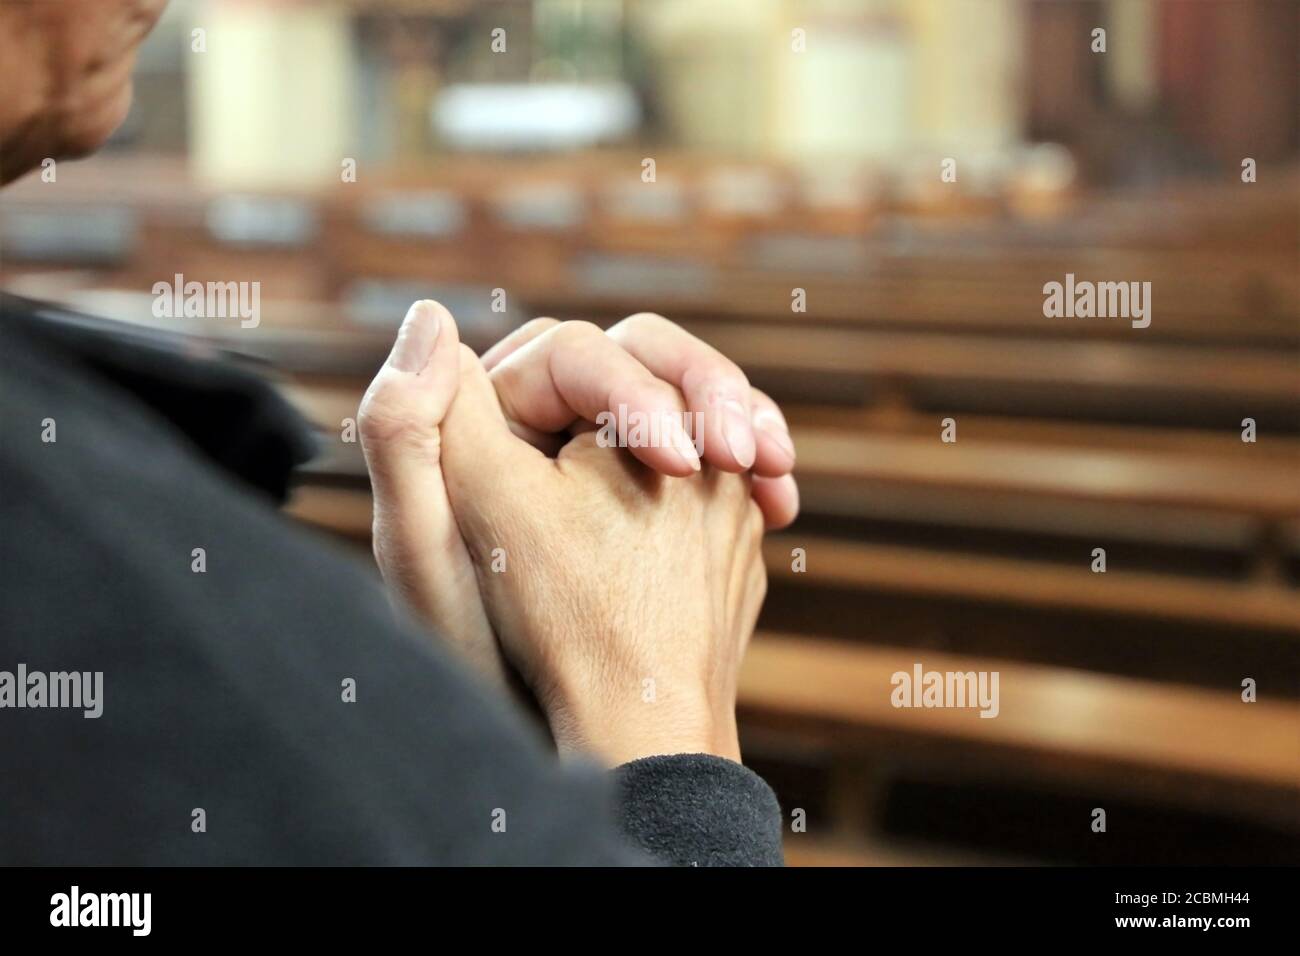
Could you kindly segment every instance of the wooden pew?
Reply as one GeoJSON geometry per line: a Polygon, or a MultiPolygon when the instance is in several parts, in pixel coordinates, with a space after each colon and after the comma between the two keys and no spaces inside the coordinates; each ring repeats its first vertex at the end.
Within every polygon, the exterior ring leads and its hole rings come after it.
{"type": "MultiPolygon", "coordinates": [[[[1128,319],[1051,319],[1043,317],[1043,283],[1062,280],[1086,254],[1065,254],[1055,265],[1013,275],[990,264],[979,278],[952,278],[941,266],[928,278],[873,274],[871,248],[863,243],[839,273],[779,265],[790,258],[786,253],[733,268],[716,267],[684,255],[673,258],[585,251],[563,262],[551,261],[516,278],[496,263],[504,253],[498,245],[472,251],[462,245],[456,259],[439,259],[435,249],[375,242],[352,231],[340,255],[363,278],[445,282],[453,272],[486,286],[504,288],[538,314],[562,317],[621,316],[640,311],[657,311],[687,321],[717,320],[787,325],[793,318],[809,326],[1010,334],[1129,341],[1136,337],[1153,342],[1253,343],[1291,347],[1300,342],[1296,305],[1300,288],[1288,273],[1261,278],[1253,261],[1225,280],[1197,274],[1193,267],[1174,267],[1153,279],[1154,318],[1149,328],[1133,329],[1128,319]],[[792,313],[792,290],[805,290],[807,313],[792,313]]],[[[821,247],[806,256],[811,261],[829,254],[821,247]]],[[[1141,276],[1130,267],[1123,271],[1124,281],[1141,276]]],[[[1095,280],[1110,280],[1108,273],[1087,273],[1095,280]]]]}
{"type": "Polygon", "coordinates": [[[934,651],[877,647],[762,633],[751,644],[740,678],[740,714],[746,728],[797,736],[856,762],[872,761],[883,767],[941,763],[945,774],[1065,781],[1092,794],[1122,793],[1214,809],[1228,806],[1293,830],[1300,826],[1294,807],[1300,795],[1300,703],[1273,700],[1245,704],[1232,690],[1221,693],[987,658],[958,657],[934,651]],[[918,660],[926,671],[999,671],[999,716],[984,720],[974,709],[893,707],[891,677],[900,670],[910,674],[918,660]]]}
{"type": "Polygon", "coordinates": [[[1039,448],[1010,443],[974,442],[945,444],[937,437],[893,435],[852,435],[837,431],[805,429],[794,437],[803,458],[815,463],[813,475],[847,482],[891,484],[992,496],[1006,495],[1162,507],[1178,507],[1249,516],[1268,522],[1278,522],[1300,515],[1300,488],[1295,485],[1293,470],[1286,465],[1208,459],[1192,462],[1178,456],[1133,450],[1123,453],[1113,449],[1039,448]]]}
{"type": "Polygon", "coordinates": [[[1236,425],[1255,408],[1257,418],[1273,412],[1277,426],[1292,431],[1300,421],[1300,352],[1275,351],[1090,341],[1051,341],[1013,336],[987,337],[781,326],[735,325],[707,321],[686,323],[691,331],[731,357],[758,381],[770,380],[786,390],[786,399],[816,401],[819,380],[850,384],[862,404],[883,400],[962,408],[963,401],[1021,416],[1051,417],[1053,411],[1080,420],[1096,415],[1105,420],[1158,420],[1187,425],[1217,414],[1236,425]]]}
{"type": "Polygon", "coordinates": [[[763,547],[772,584],[798,589],[805,584],[861,592],[912,595],[1068,611],[1099,612],[1122,618],[1146,618],[1214,625],[1231,630],[1250,629],[1284,632],[1300,642],[1300,591],[1275,584],[1182,577],[1114,567],[1106,575],[1091,573],[1087,552],[1082,552],[1075,567],[1010,557],[939,552],[933,549],[841,540],[796,533],[769,536],[763,547]],[[793,571],[791,555],[794,548],[802,548],[807,558],[807,571],[793,571]]]}
{"type": "MultiPolygon", "coordinates": [[[[550,171],[551,185],[578,189],[589,207],[584,222],[563,230],[519,228],[499,213],[503,189],[484,171],[456,168],[423,180],[353,184],[292,196],[231,197],[185,188],[183,175],[158,176],[163,187],[149,188],[123,164],[118,171],[63,183],[55,196],[27,184],[0,200],[9,220],[34,212],[84,221],[89,200],[97,197],[137,221],[139,234],[113,271],[116,281],[147,288],[158,276],[181,272],[191,279],[255,279],[266,285],[266,295],[338,298],[355,284],[373,280],[429,284],[470,283],[501,289],[540,312],[616,315],[651,308],[693,321],[791,323],[790,289],[805,288],[810,306],[800,325],[1029,335],[1126,341],[1300,344],[1300,280],[1294,269],[1294,228],[1269,249],[1224,250],[1193,213],[1177,219],[1199,242],[1170,243],[1138,212],[1095,200],[1120,227],[1080,229],[1071,219],[1045,225],[985,216],[974,230],[959,219],[921,228],[908,219],[886,219],[858,235],[821,234],[790,226],[787,214],[738,232],[734,218],[712,216],[693,198],[688,216],[640,252],[620,240],[643,227],[598,228],[597,193],[574,172],[550,171]],[[1049,320],[1042,317],[1042,282],[1062,279],[1066,272],[1093,279],[1153,281],[1156,310],[1152,328],[1138,332],[1119,320],[1049,320]],[[461,211],[449,217],[427,205],[435,195],[461,211]],[[120,180],[131,188],[109,188],[120,180]]],[[[1294,219],[1287,194],[1260,187],[1239,201],[1252,209],[1269,204],[1294,219]]]]}

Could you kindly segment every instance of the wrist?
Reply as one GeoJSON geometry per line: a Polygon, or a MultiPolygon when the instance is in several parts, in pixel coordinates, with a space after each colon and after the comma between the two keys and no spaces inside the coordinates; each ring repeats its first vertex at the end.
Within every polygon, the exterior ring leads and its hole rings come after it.
{"type": "Polygon", "coordinates": [[[617,766],[644,757],[674,754],[705,753],[740,762],[740,755],[733,705],[719,712],[701,693],[656,694],[639,692],[621,700],[607,700],[598,692],[555,695],[544,707],[561,757],[594,757],[607,766],[617,766]]]}

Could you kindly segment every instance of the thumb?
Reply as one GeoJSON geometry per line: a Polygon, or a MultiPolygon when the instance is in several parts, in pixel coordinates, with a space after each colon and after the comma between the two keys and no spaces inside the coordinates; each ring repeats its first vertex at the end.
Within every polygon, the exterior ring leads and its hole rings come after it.
{"type": "Polygon", "coordinates": [[[501,409],[493,383],[478,357],[468,347],[460,346],[459,388],[443,421],[442,434],[442,469],[451,503],[473,550],[471,526],[482,528],[496,506],[510,498],[514,498],[533,481],[543,476],[553,464],[543,453],[515,435],[501,409]]]}
{"type": "Polygon", "coordinates": [[[425,299],[412,305],[398,333],[392,352],[373,380],[362,401],[358,418],[361,441],[371,479],[374,509],[373,539],[375,558],[389,586],[488,677],[504,679],[495,642],[477,593],[474,573],[449,502],[440,467],[441,425],[459,387],[459,341],[455,320],[442,305],[425,299]]]}
{"type": "Polygon", "coordinates": [[[376,496],[419,489],[438,472],[440,440],[439,427],[458,389],[458,329],[450,313],[437,302],[422,299],[411,306],[400,328],[391,353],[367,389],[358,414],[359,434],[376,496]]]}

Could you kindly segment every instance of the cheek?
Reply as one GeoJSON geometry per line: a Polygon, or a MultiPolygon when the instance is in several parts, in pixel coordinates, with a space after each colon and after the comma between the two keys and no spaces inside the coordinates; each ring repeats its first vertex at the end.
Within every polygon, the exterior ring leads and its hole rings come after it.
{"type": "Polygon", "coordinates": [[[138,8],[123,10],[107,5],[84,10],[81,22],[70,27],[54,64],[62,74],[59,85],[64,94],[60,105],[63,148],[71,155],[84,154],[100,146],[124,120],[130,108],[135,49],[153,22],[154,17],[142,18],[138,8]]]}

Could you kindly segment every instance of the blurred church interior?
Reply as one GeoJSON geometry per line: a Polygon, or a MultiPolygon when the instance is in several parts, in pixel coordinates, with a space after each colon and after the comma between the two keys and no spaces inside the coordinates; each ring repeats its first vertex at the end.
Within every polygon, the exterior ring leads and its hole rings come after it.
{"type": "Polygon", "coordinates": [[[0,195],[0,286],[176,335],[269,375],[320,429],[321,455],[300,473],[289,514],[369,562],[370,502],[364,463],[345,429],[411,300],[441,300],[479,351],[534,315],[610,324],[634,312],[658,311],[723,350],[785,408],[795,437],[803,511],[795,526],[768,538],[769,597],[741,680],[744,755],[775,786],[789,820],[788,862],[815,865],[1295,862],[1300,852],[1300,6],[1289,0],[269,0],[175,0],[140,56],[133,113],[100,156],[33,173],[0,195]],[[893,707],[891,674],[925,670],[1000,672],[1000,712],[893,707]],[[1151,322],[1044,316],[1044,285],[1066,279],[1151,283],[1151,322]],[[260,283],[260,321],[156,315],[153,288],[184,281],[260,283]]]}

